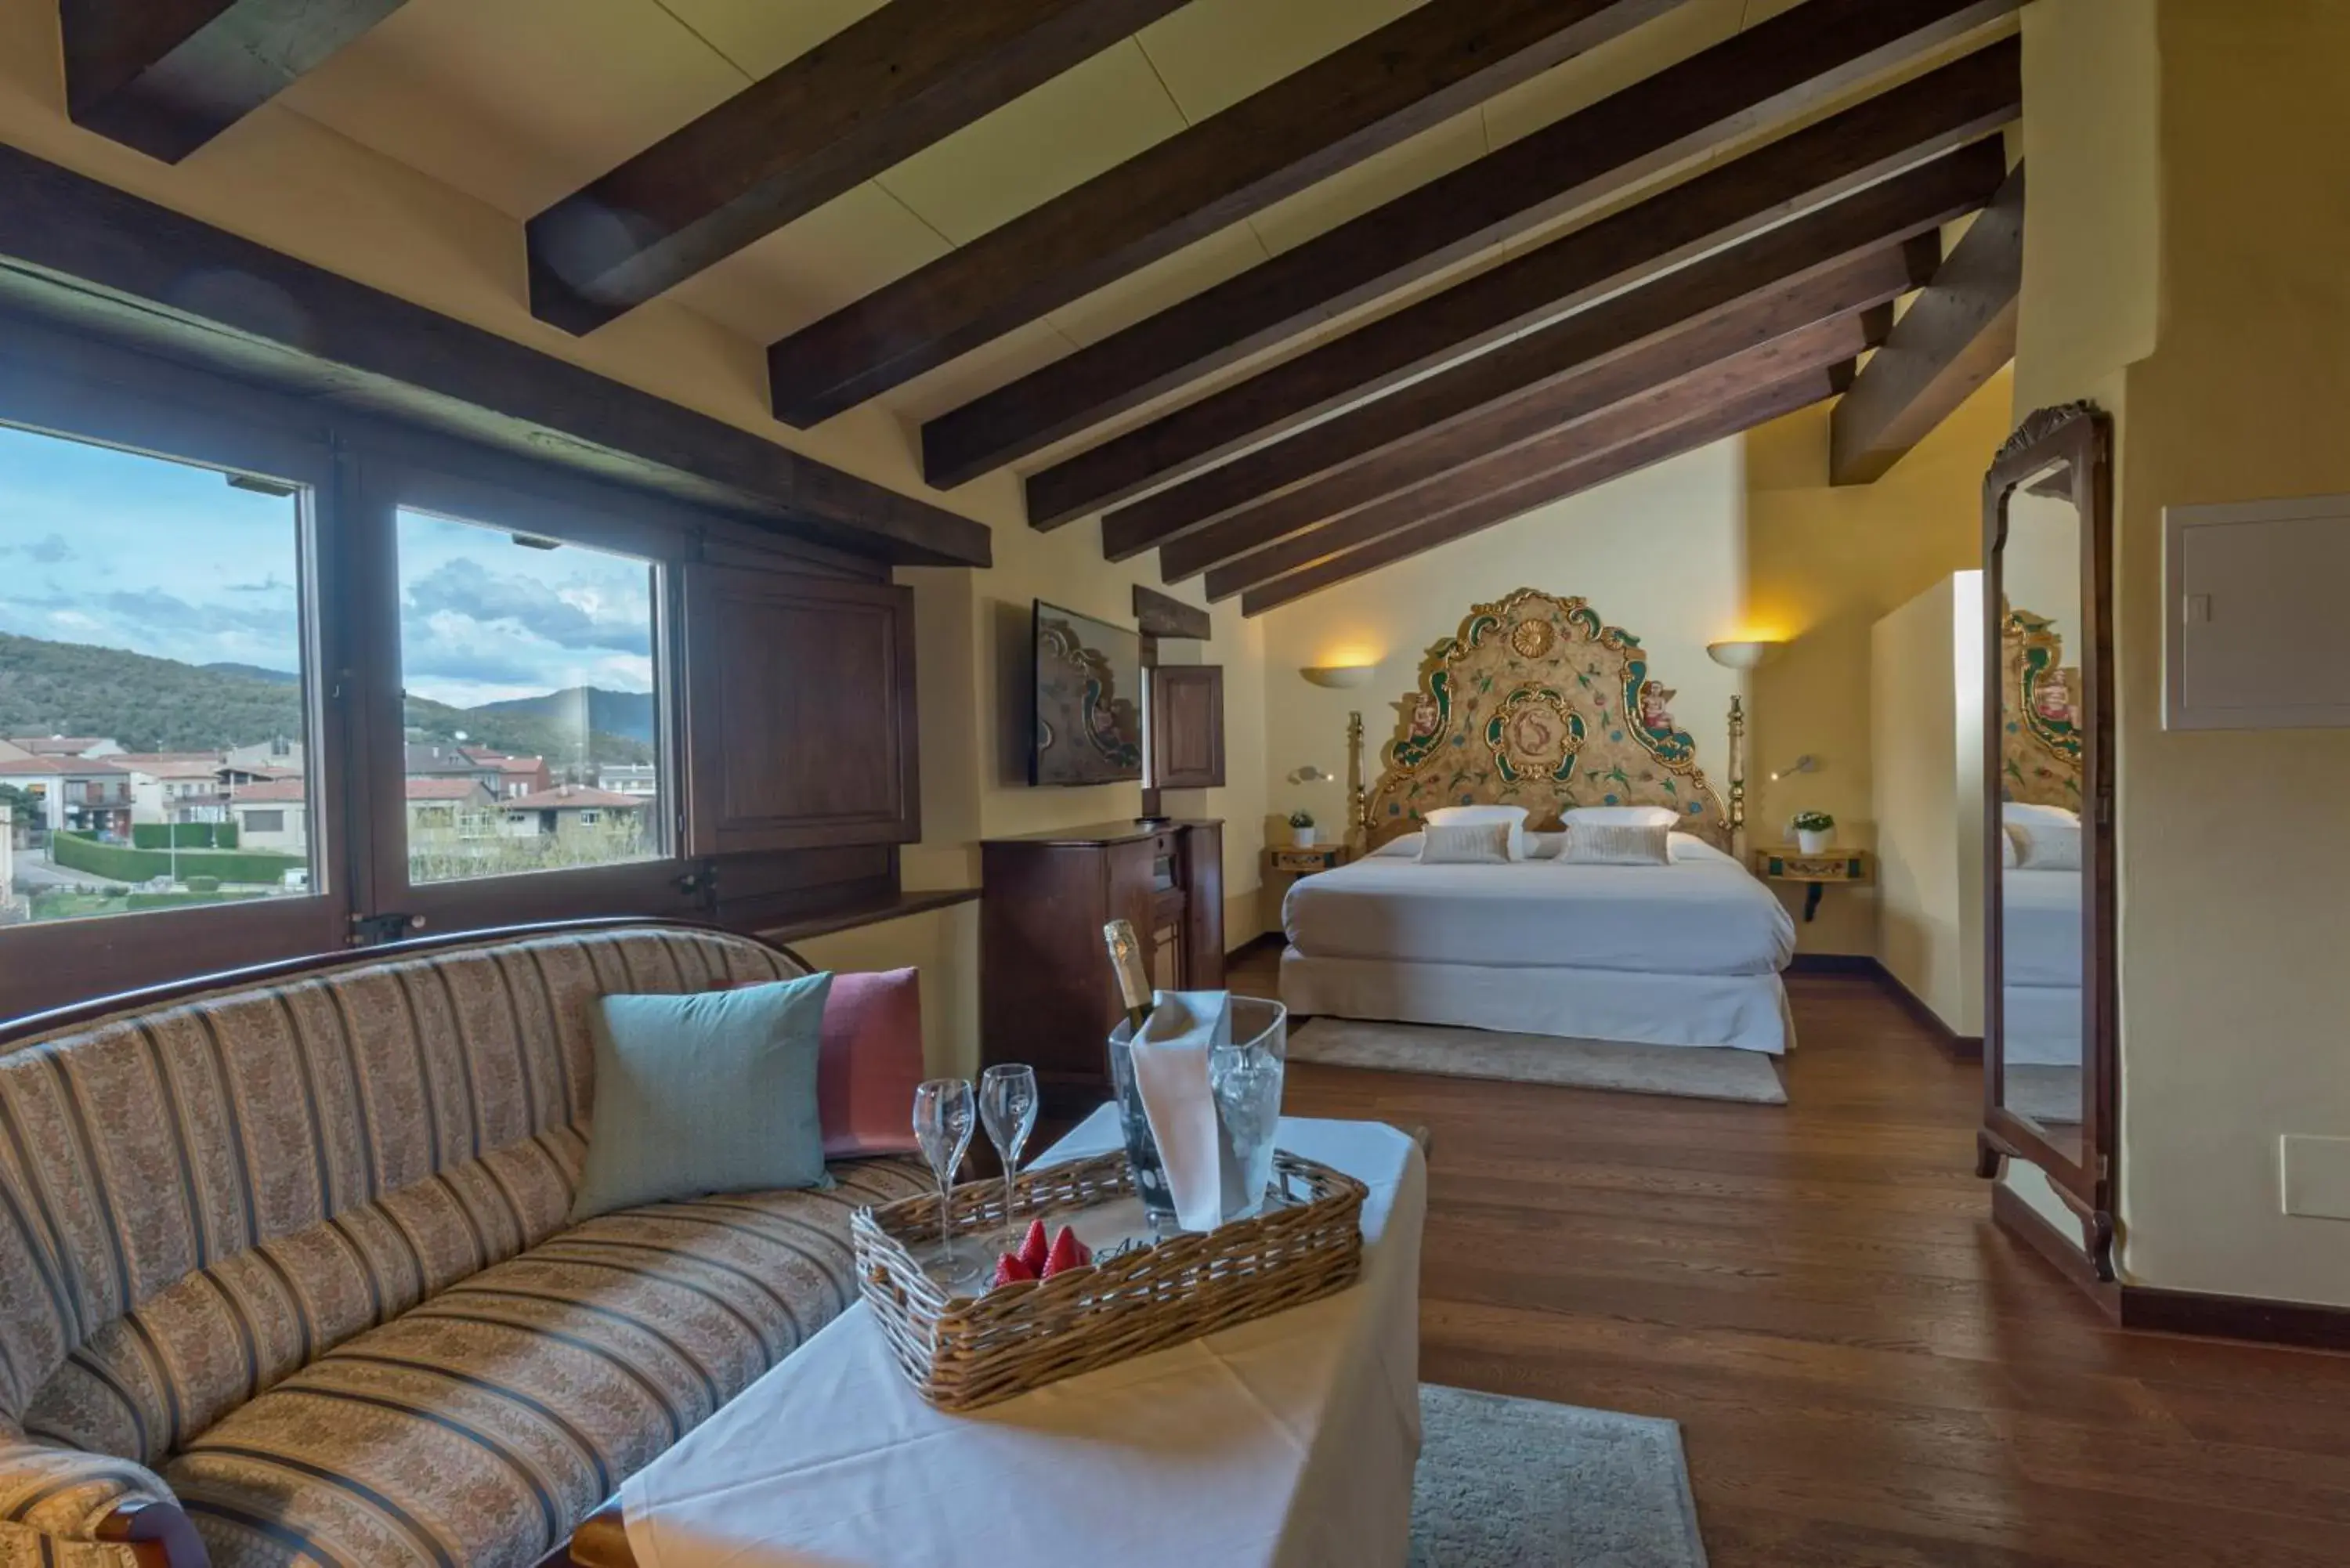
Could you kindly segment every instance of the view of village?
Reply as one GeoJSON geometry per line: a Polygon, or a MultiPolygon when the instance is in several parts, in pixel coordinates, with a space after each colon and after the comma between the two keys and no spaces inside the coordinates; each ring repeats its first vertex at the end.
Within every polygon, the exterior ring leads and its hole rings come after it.
{"type": "MultiPolygon", "coordinates": [[[[281,737],[213,752],[132,753],[110,737],[48,735],[0,737],[0,924],[75,918],[305,893],[312,877],[310,794],[303,744],[281,737]]],[[[473,744],[411,740],[405,748],[404,808],[411,877],[419,883],[608,863],[659,853],[657,768],[650,763],[588,761],[584,744],[565,763],[473,744]]]]}

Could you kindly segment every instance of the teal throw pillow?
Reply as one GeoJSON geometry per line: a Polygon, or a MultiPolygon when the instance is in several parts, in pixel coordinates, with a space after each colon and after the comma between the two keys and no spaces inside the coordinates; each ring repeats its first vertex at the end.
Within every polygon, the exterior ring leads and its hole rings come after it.
{"type": "Polygon", "coordinates": [[[832,975],[824,973],[795,980],[691,995],[608,995],[591,1014],[596,1066],[592,1127],[572,1221],[637,1205],[711,1193],[817,1186],[826,1180],[816,1086],[822,1023],[832,975]]]}

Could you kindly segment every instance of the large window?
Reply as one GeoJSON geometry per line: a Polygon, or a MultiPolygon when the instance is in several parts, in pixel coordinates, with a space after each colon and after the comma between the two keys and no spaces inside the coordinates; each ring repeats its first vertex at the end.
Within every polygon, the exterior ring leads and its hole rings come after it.
{"type": "Polygon", "coordinates": [[[668,852],[671,789],[663,777],[658,648],[659,567],[642,558],[403,508],[396,514],[403,707],[403,812],[409,878],[413,885],[592,867],[660,857],[668,852]]]}
{"type": "Polygon", "coordinates": [[[0,924],[39,923],[286,898],[311,892],[317,883],[304,611],[306,492],[298,485],[234,474],[0,425],[0,924]]]}

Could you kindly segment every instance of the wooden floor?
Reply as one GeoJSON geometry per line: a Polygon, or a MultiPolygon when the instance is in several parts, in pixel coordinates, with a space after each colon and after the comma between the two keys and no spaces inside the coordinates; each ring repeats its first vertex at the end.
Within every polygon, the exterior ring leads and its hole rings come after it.
{"type": "MultiPolygon", "coordinates": [[[[1422,1377],[1434,1382],[1669,1417],[1682,1422],[1711,1568],[2091,1564],[2147,1568],[2350,1564],[2350,1357],[2118,1332],[2047,1267],[1990,1224],[1986,1187],[1970,1174],[1980,1070],[1950,1063],[1868,978],[1793,976],[1790,981],[1803,1048],[1787,1063],[1791,1106],[1767,1107],[1293,1065],[1286,1106],[1292,1113],[1426,1125],[1433,1137],[1422,1293],[1422,1377]]],[[[1243,961],[1235,989],[1268,988],[1270,957],[1243,961]]]]}

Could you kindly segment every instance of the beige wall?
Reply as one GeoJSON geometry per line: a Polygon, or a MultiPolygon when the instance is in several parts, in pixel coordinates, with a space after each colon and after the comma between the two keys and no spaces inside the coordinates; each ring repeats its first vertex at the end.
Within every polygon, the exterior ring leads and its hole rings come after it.
{"type": "MultiPolygon", "coordinates": [[[[1744,615],[1757,630],[1790,639],[1753,677],[1751,828],[1758,846],[1784,838],[1786,822],[1799,810],[1821,808],[1837,816],[1842,842],[1869,847],[1877,838],[1870,724],[1870,630],[1882,617],[1950,574],[1981,565],[1981,478],[2010,429],[2010,379],[2004,371],[1992,379],[1883,477],[1871,485],[1837,488],[1827,484],[1829,415],[1824,405],[1762,426],[1747,437],[1749,603],[1744,615]],[[1767,775],[1807,753],[1818,759],[1818,771],[1771,782],[1767,775]]],[[[1872,888],[1831,888],[1813,924],[1798,926],[1804,950],[1864,954],[1877,951],[1877,895],[1872,888]]],[[[1801,889],[1787,887],[1782,893],[1795,903],[1801,889]]]]}
{"type": "Polygon", "coordinates": [[[2282,1213],[2279,1137],[2350,1135],[2350,1075],[2343,1069],[2350,973],[2340,959],[2350,831],[2323,808],[2350,767],[2350,732],[2165,732],[2160,726],[2162,513],[2167,505],[2350,491],[2350,449],[2339,433],[2350,400],[2350,212],[2338,198],[2350,178],[2350,9],[2321,0],[2037,0],[2026,16],[2027,142],[2037,140],[2026,292],[2042,308],[2025,318],[2017,377],[2033,404],[2094,395],[2120,416],[2116,516],[2117,801],[2121,888],[2122,1262],[2127,1277],[2167,1287],[2350,1304],[2350,1252],[2340,1223],[2282,1213]],[[2094,212],[2043,203],[2044,162],[2062,192],[2130,192],[2129,221],[2118,234],[2094,212]],[[2067,138],[2081,117],[2113,119],[2109,135],[2067,138]]]}
{"type": "Polygon", "coordinates": [[[1878,862],[1875,955],[1890,973],[1960,1035],[1980,1035],[1982,1013],[1982,749],[1981,575],[1969,570],[1945,578],[1875,624],[1871,633],[1870,706],[1871,795],[1878,862]]]}
{"type": "MultiPolygon", "coordinates": [[[[925,840],[903,857],[910,887],[974,883],[979,837],[1132,816],[1139,807],[1136,786],[1030,791],[1021,780],[1022,757],[1007,742],[1007,709],[1024,677],[1025,616],[1034,597],[1131,625],[1130,585],[1157,579],[1150,561],[1107,565],[1093,521],[1041,535],[1026,527],[1014,476],[1001,472],[943,495],[920,482],[915,430],[877,406],[856,410],[811,431],[794,431],[769,417],[762,345],[670,300],[656,301],[583,339],[538,323],[526,310],[521,227],[512,217],[278,105],[265,105],[180,166],[167,166],[70,125],[64,114],[55,6],[45,0],[0,0],[0,140],[228,230],[695,409],[843,469],[972,516],[993,528],[995,566],[987,571],[910,570],[899,574],[917,592],[925,840]]],[[[1227,816],[1225,871],[1232,944],[1253,937],[1264,807],[1259,631],[1229,605],[1215,611],[1215,639],[1197,657],[1227,667],[1228,788],[1172,799],[1174,809],[1227,816]]],[[[965,914],[889,924],[855,943],[830,945],[874,966],[924,962],[927,1017],[939,1061],[975,1056],[976,919],[965,914]]]]}
{"type": "Polygon", "coordinates": [[[1430,645],[1453,636],[1470,608],[1523,587],[1585,597],[1606,620],[1641,638],[1656,677],[1675,691],[1674,718],[1697,739],[1700,763],[1719,787],[1724,784],[1727,706],[1737,678],[1707,658],[1704,644],[1738,635],[1743,575],[1742,451],[1738,441],[1726,441],[1551,505],[1443,548],[1283,607],[1263,617],[1266,806],[1283,815],[1305,806],[1335,838],[1346,829],[1346,727],[1350,710],[1365,715],[1367,783],[1378,776],[1379,750],[1395,732],[1430,645]],[[1368,685],[1343,691],[1309,685],[1299,668],[1366,661],[1378,667],[1368,685]],[[1287,784],[1286,774],[1307,764],[1336,775],[1338,782],[1306,785],[1287,784]]]}

